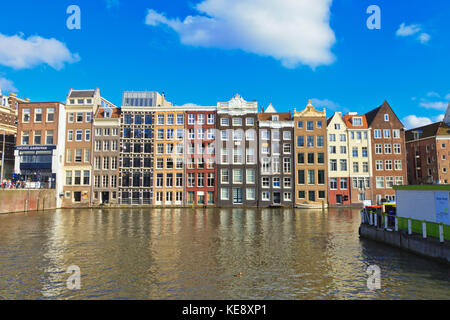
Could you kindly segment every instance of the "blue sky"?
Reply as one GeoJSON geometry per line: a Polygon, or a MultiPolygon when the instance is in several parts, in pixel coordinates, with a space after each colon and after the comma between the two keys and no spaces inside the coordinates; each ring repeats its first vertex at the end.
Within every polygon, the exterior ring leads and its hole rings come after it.
{"type": "Polygon", "coordinates": [[[0,25],[0,86],[7,91],[14,89],[23,97],[28,97],[34,101],[64,101],[69,88],[83,89],[99,87],[104,97],[120,106],[123,90],[153,90],[165,93],[169,100],[179,105],[185,104],[214,105],[219,101],[228,101],[236,92],[248,100],[256,100],[265,108],[271,101],[279,112],[303,108],[310,98],[318,108],[327,107],[329,116],[335,111],[364,113],[380,105],[386,98],[407,127],[437,121],[445,111],[450,98],[450,66],[448,33],[450,29],[450,1],[398,0],[394,1],[372,0],[195,0],[189,1],[59,0],[23,1],[2,2],[0,25]],[[66,26],[67,6],[77,4],[81,10],[81,30],[69,30],[66,26]],[[381,29],[369,30],[365,24],[370,15],[365,11],[371,4],[381,8],[381,29]]]}

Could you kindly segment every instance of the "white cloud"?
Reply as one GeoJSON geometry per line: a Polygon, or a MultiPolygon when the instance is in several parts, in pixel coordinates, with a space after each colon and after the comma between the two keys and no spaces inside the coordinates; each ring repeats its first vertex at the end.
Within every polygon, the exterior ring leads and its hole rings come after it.
{"type": "Polygon", "coordinates": [[[0,77],[0,91],[4,92],[2,93],[16,92],[18,91],[15,87],[12,81],[2,77],[0,77]]]}
{"type": "Polygon", "coordinates": [[[19,35],[7,36],[0,33],[0,65],[7,66],[16,69],[22,69],[31,68],[41,64],[46,64],[58,70],[64,67],[65,63],[73,63],[79,61],[80,59],[79,54],[72,54],[66,46],[65,44],[53,38],[48,39],[38,36],[31,36],[26,39],[23,38],[23,35],[19,35]]]}
{"type": "Polygon", "coordinates": [[[435,97],[439,98],[440,97],[439,93],[435,92],[431,91],[433,92],[428,92],[427,95],[429,97],[435,97]]]}
{"type": "Polygon", "coordinates": [[[440,114],[440,115],[433,117],[433,121],[436,122],[442,121],[444,119],[445,115],[446,114],[440,114]]]}
{"type": "Polygon", "coordinates": [[[425,33],[421,33],[418,38],[419,41],[423,44],[427,43],[430,40],[431,36],[429,34],[425,33]]]}
{"type": "Polygon", "coordinates": [[[446,100],[450,100],[450,94],[447,94],[445,97],[446,100]]]}
{"type": "Polygon", "coordinates": [[[327,99],[320,99],[314,98],[312,99],[311,100],[311,104],[317,108],[321,109],[322,108],[326,108],[334,111],[338,111],[343,108],[337,103],[327,99]]]}
{"type": "Polygon", "coordinates": [[[425,44],[431,39],[431,37],[428,33],[422,32],[422,26],[418,24],[415,24],[407,25],[404,23],[402,23],[399,28],[396,32],[397,37],[406,37],[414,35],[420,32],[421,32],[416,38],[420,43],[425,44]]]}
{"type": "Polygon", "coordinates": [[[195,6],[200,15],[188,16],[183,20],[167,18],[165,15],[150,9],[147,13],[146,24],[151,26],[166,25],[178,33],[181,42],[186,45],[227,49],[240,49],[244,51],[264,56],[269,56],[281,61],[285,67],[294,68],[302,64],[307,65],[313,68],[320,65],[330,65],[335,59],[330,49],[335,42],[335,35],[329,24],[331,0],[283,0],[204,0],[195,6]]]}
{"type": "Polygon", "coordinates": [[[411,129],[427,125],[432,123],[434,122],[430,119],[426,117],[418,117],[415,115],[409,115],[402,119],[402,123],[404,124],[406,129],[411,129]]]}
{"type": "Polygon", "coordinates": [[[412,35],[421,31],[421,29],[420,25],[415,24],[409,25],[408,26],[403,23],[402,23],[396,33],[397,36],[408,36],[412,35]]]}
{"type": "Polygon", "coordinates": [[[439,101],[431,102],[425,101],[427,102],[422,102],[421,101],[420,106],[425,108],[428,109],[442,110],[446,110],[447,106],[447,104],[448,103],[439,101]]]}

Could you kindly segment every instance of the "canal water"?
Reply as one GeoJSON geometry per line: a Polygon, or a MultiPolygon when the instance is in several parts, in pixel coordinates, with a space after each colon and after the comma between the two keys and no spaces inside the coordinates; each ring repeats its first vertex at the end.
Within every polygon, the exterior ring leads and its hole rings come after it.
{"type": "Polygon", "coordinates": [[[73,209],[24,214],[0,215],[0,299],[450,299],[450,267],[377,243],[359,238],[358,231],[360,220],[359,209],[332,209],[328,211],[287,209],[231,209],[115,209],[105,210],[73,209]],[[367,267],[375,264],[381,269],[381,290],[367,289],[367,267]],[[70,275],[65,271],[72,265],[79,266],[81,275],[81,289],[68,290],[66,283],[70,275]]]}

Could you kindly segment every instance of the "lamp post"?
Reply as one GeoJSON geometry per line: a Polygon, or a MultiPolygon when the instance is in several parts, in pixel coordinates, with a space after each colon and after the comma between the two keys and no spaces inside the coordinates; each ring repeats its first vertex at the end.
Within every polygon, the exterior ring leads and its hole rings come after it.
{"type": "Polygon", "coordinates": [[[3,137],[2,150],[1,165],[0,182],[3,181],[4,175],[4,168],[5,146],[5,130],[3,130],[3,137]]]}

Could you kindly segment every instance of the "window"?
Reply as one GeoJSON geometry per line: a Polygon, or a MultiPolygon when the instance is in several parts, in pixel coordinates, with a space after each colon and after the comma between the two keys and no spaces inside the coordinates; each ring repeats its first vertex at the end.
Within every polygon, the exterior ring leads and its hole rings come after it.
{"type": "Polygon", "coordinates": [[[221,120],[220,122],[221,126],[229,126],[229,119],[227,118],[222,118],[219,120],[221,120]]]}
{"type": "Polygon", "coordinates": [[[392,160],[386,160],[385,163],[385,170],[392,170],[392,160]]]}
{"type": "Polygon", "coordinates": [[[300,129],[303,129],[303,121],[298,121],[297,123],[297,127],[300,129]]]}
{"type": "Polygon", "coordinates": [[[66,162],[72,162],[72,149],[67,149],[67,157],[66,162]]]}
{"type": "Polygon", "coordinates": [[[283,158],[283,171],[286,175],[287,174],[291,173],[291,159],[289,158],[283,158]]]}
{"type": "Polygon", "coordinates": [[[379,129],[375,129],[374,132],[374,138],[376,139],[380,139],[381,137],[381,130],[379,129]]]}
{"type": "Polygon", "coordinates": [[[404,177],[398,176],[396,177],[395,178],[395,184],[398,185],[403,185],[403,178],[404,177]]]}
{"type": "Polygon", "coordinates": [[[241,130],[234,130],[233,133],[233,140],[236,141],[241,141],[243,136],[243,131],[241,130]]]}
{"type": "Polygon", "coordinates": [[[164,114],[158,114],[157,117],[157,124],[160,125],[164,125],[164,122],[165,118],[164,114]]]}
{"type": "Polygon", "coordinates": [[[53,145],[54,143],[54,138],[53,140],[54,132],[53,130],[49,130],[47,131],[46,132],[46,144],[49,145],[53,145]]]}
{"type": "Polygon", "coordinates": [[[24,123],[28,123],[29,122],[31,117],[30,114],[31,113],[30,109],[26,108],[28,109],[23,109],[23,113],[22,120],[24,123]]]}
{"type": "Polygon", "coordinates": [[[340,141],[342,142],[346,142],[346,135],[344,134],[340,134],[340,141]]]}
{"type": "Polygon", "coordinates": [[[177,114],[177,125],[183,125],[184,121],[184,117],[183,114],[177,114]]]}
{"type": "Polygon", "coordinates": [[[271,135],[272,133],[272,140],[276,141],[280,141],[280,131],[276,130],[272,130],[271,135]]]}
{"type": "Polygon", "coordinates": [[[233,203],[236,204],[242,204],[242,189],[240,188],[233,188],[233,203]]]}
{"type": "Polygon", "coordinates": [[[228,164],[229,162],[229,160],[228,149],[222,149],[221,152],[221,163],[224,164],[228,164]]]}
{"type": "Polygon", "coordinates": [[[362,117],[353,117],[352,120],[352,125],[355,126],[362,126],[362,117]]]}
{"type": "Polygon", "coordinates": [[[55,113],[55,109],[53,108],[47,108],[47,122],[53,122],[54,120],[55,113]]]}
{"type": "Polygon", "coordinates": [[[232,125],[235,126],[242,126],[242,118],[232,118],[232,125]]]}
{"type": "Polygon", "coordinates": [[[224,184],[228,184],[229,182],[229,170],[227,169],[221,169],[221,183],[224,184]]]}
{"type": "Polygon", "coordinates": [[[311,131],[314,130],[314,122],[312,121],[307,121],[307,131],[311,131]]]}
{"type": "Polygon", "coordinates": [[[391,144],[385,144],[384,147],[384,153],[386,154],[390,154],[392,153],[391,144]]]}
{"type": "Polygon", "coordinates": [[[271,120],[274,121],[279,121],[279,115],[272,115],[272,116],[271,120]]]}
{"type": "Polygon", "coordinates": [[[241,184],[243,182],[242,171],[241,169],[233,169],[233,183],[236,184],[241,184]]]}
{"type": "Polygon", "coordinates": [[[340,162],[340,170],[343,171],[347,171],[347,160],[345,159],[341,159],[340,162]]]}
{"type": "Polygon", "coordinates": [[[262,177],[262,187],[265,188],[269,188],[270,186],[270,178],[268,177],[262,177]]]}
{"type": "Polygon", "coordinates": [[[72,185],[72,171],[66,171],[66,185],[72,185]]]}
{"type": "Polygon", "coordinates": [[[311,185],[315,184],[315,174],[314,170],[308,170],[308,184],[311,185]]]}
{"type": "Polygon", "coordinates": [[[207,124],[211,124],[210,125],[215,123],[215,118],[214,114],[208,114],[207,117],[207,124]]]}
{"type": "Polygon", "coordinates": [[[35,122],[42,122],[42,109],[40,108],[36,108],[35,111],[35,122]]]}
{"type": "Polygon", "coordinates": [[[89,170],[85,170],[84,172],[83,170],[83,184],[85,185],[89,185],[90,183],[90,172],[89,170]]]}
{"type": "Polygon", "coordinates": [[[88,149],[84,149],[84,162],[89,163],[90,161],[90,150],[88,149]]]}
{"type": "Polygon", "coordinates": [[[79,123],[83,122],[83,113],[81,112],[77,112],[76,115],[76,122],[79,123]]]}
{"type": "Polygon", "coordinates": [[[384,138],[390,138],[391,134],[390,136],[390,130],[389,129],[385,129],[383,132],[384,138]]]}
{"type": "Polygon", "coordinates": [[[174,123],[174,114],[168,114],[167,117],[167,125],[173,125],[174,123]]]}
{"type": "Polygon", "coordinates": [[[325,184],[325,171],[323,170],[318,170],[318,184],[322,185],[325,184]]]}
{"type": "Polygon", "coordinates": [[[359,163],[357,162],[353,162],[353,172],[358,173],[359,171],[359,163]]]}
{"type": "Polygon", "coordinates": [[[354,157],[358,157],[358,147],[353,147],[352,150],[352,156],[354,157]]]}
{"type": "Polygon", "coordinates": [[[283,140],[291,140],[291,132],[289,131],[283,131],[283,140]]]}
{"type": "Polygon", "coordinates": [[[347,153],[346,150],[346,146],[340,146],[340,153],[342,154],[346,154],[347,153]]]}
{"type": "Polygon", "coordinates": [[[398,129],[393,129],[393,138],[400,138],[400,130],[398,129]]]}
{"type": "Polygon", "coordinates": [[[384,183],[384,177],[376,177],[376,188],[384,188],[385,184],[384,183]]]}
{"type": "Polygon", "coordinates": [[[401,152],[401,145],[399,144],[395,144],[393,145],[394,147],[394,154],[400,154],[401,152]]]}
{"type": "Polygon", "coordinates": [[[336,190],[337,188],[337,178],[330,178],[330,189],[332,190],[336,190]]]}
{"type": "Polygon", "coordinates": [[[348,185],[347,180],[347,178],[340,178],[340,189],[342,190],[346,190],[348,185]]]}
{"type": "Polygon", "coordinates": [[[389,115],[388,114],[384,114],[384,121],[387,121],[385,122],[389,121],[389,115]]]}
{"type": "Polygon", "coordinates": [[[85,129],[85,141],[90,141],[91,132],[88,128],[86,131],[85,129]]]}
{"type": "Polygon", "coordinates": [[[322,136],[317,136],[317,147],[323,147],[324,145],[324,137],[322,136]]]}
{"type": "Polygon", "coordinates": [[[262,193],[262,201],[270,201],[270,192],[264,191],[262,193]]]}
{"type": "Polygon", "coordinates": [[[314,160],[315,156],[314,153],[309,153],[307,154],[308,164],[314,164],[314,160]]]}
{"type": "Polygon", "coordinates": [[[337,160],[335,159],[330,159],[330,171],[337,171],[337,160]]]}
{"type": "Polygon", "coordinates": [[[256,163],[255,150],[251,148],[247,148],[246,151],[246,163],[248,164],[252,164],[256,163]]]}
{"type": "Polygon", "coordinates": [[[388,177],[384,178],[386,179],[386,188],[392,188],[394,184],[394,177],[388,177]]]}
{"type": "Polygon", "coordinates": [[[255,200],[255,189],[253,188],[246,188],[246,196],[247,200],[255,200]]]}
{"type": "Polygon", "coordinates": [[[36,130],[35,132],[34,130],[34,144],[36,145],[40,145],[41,143],[41,132],[40,130],[36,130]]]}
{"type": "Polygon", "coordinates": [[[368,173],[369,171],[369,166],[368,162],[363,162],[363,171],[364,173],[368,173]]]}
{"type": "Polygon", "coordinates": [[[92,114],[91,112],[87,112],[86,115],[86,122],[89,123],[91,122],[92,118],[92,114]]]}
{"type": "Polygon", "coordinates": [[[367,147],[362,147],[362,157],[368,157],[368,151],[367,147]]]}
{"type": "Polygon", "coordinates": [[[304,136],[297,136],[297,147],[304,147],[304,136]]]}
{"type": "Polygon", "coordinates": [[[241,164],[243,163],[243,159],[242,150],[241,148],[234,148],[233,151],[233,163],[236,164],[241,164]]]}
{"type": "Polygon", "coordinates": [[[323,153],[319,153],[321,152],[317,153],[317,163],[320,164],[324,164],[325,162],[325,154],[323,153]]]}
{"type": "Polygon", "coordinates": [[[298,191],[298,198],[301,199],[305,199],[305,191],[298,191]]]}
{"type": "Polygon", "coordinates": [[[331,142],[335,142],[336,140],[336,135],[334,134],[329,134],[329,141],[331,142]]]}
{"type": "Polygon", "coordinates": [[[401,160],[395,160],[394,163],[394,169],[397,170],[402,170],[402,164],[401,160]]]}
{"type": "Polygon", "coordinates": [[[75,171],[75,175],[74,184],[77,185],[81,185],[81,171],[77,170],[75,171]]]}
{"type": "Polygon", "coordinates": [[[376,170],[378,171],[383,170],[383,161],[381,160],[376,160],[376,170]]]}
{"type": "Polygon", "coordinates": [[[382,144],[376,144],[375,147],[375,153],[378,154],[382,154],[382,144]]]}
{"type": "Polygon", "coordinates": [[[254,126],[254,118],[246,118],[246,126],[254,126]]]}
{"type": "Polygon", "coordinates": [[[298,176],[297,183],[300,184],[305,184],[305,171],[303,170],[298,170],[298,176]]]}
{"type": "Polygon", "coordinates": [[[82,162],[82,150],[80,149],[76,149],[75,152],[75,162],[82,162]]]}
{"type": "Polygon", "coordinates": [[[314,147],[314,136],[307,136],[307,147],[314,147]]]}
{"type": "Polygon", "coordinates": [[[274,177],[272,181],[273,181],[273,188],[280,188],[281,186],[280,178],[278,177],[274,177]]]}
{"type": "Polygon", "coordinates": [[[227,188],[221,188],[221,200],[229,200],[229,189],[227,188]]]}
{"type": "Polygon", "coordinates": [[[283,187],[286,188],[291,188],[291,178],[289,177],[284,177],[283,182],[283,187]]]}
{"type": "Polygon", "coordinates": [[[261,130],[261,139],[264,140],[268,140],[270,139],[270,135],[268,130],[261,130]]]}

